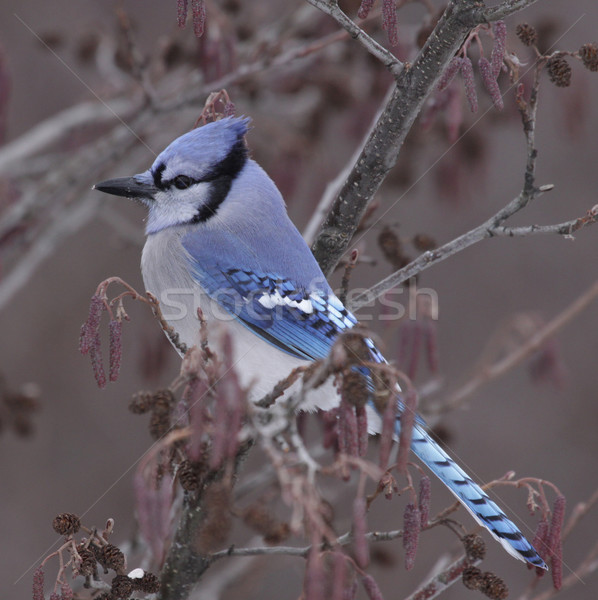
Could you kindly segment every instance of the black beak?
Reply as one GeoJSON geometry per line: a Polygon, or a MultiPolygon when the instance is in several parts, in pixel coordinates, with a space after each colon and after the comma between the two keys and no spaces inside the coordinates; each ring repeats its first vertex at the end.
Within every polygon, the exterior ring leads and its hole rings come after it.
{"type": "Polygon", "coordinates": [[[146,182],[137,176],[125,177],[106,180],[94,185],[93,189],[110,194],[123,197],[145,199],[153,199],[154,195],[158,190],[153,183],[146,182]]]}

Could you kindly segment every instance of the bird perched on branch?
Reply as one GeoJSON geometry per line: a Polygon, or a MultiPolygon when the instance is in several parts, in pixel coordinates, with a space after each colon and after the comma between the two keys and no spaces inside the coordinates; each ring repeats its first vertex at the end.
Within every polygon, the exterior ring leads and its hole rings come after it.
{"type": "MultiPolygon", "coordinates": [[[[172,142],[155,160],[151,168],[141,174],[104,181],[94,187],[100,191],[137,200],[147,207],[146,243],[143,250],[141,266],[146,288],[158,297],[165,318],[188,347],[198,343],[199,326],[196,307],[200,306],[206,319],[228,321],[233,342],[235,366],[243,383],[251,383],[252,400],[258,400],[296,367],[326,357],[338,336],[354,327],[358,322],[334,294],[306,243],[287,215],[283,198],[273,182],[261,167],[249,157],[245,140],[249,119],[228,117],[190,131],[172,142]]],[[[429,435],[422,420],[418,418],[413,429],[411,449],[450,490],[480,524],[486,528],[510,554],[535,566],[546,568],[544,561],[515,525],[488,496],[448,455],[429,435]]],[[[329,409],[340,401],[331,385],[314,391],[310,396],[311,408],[329,409]]],[[[379,428],[380,419],[372,401],[368,405],[371,431],[379,428]]],[[[370,362],[384,362],[384,358],[368,339],[370,362]]],[[[397,392],[398,413],[405,409],[397,392]]],[[[401,423],[397,417],[395,431],[398,438],[401,423]]],[[[368,377],[367,369],[361,368],[364,377],[368,377]]]]}

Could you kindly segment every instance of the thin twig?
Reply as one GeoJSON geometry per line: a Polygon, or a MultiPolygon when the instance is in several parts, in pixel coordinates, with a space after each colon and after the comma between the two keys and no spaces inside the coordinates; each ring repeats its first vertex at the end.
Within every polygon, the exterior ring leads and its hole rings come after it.
{"type": "Polygon", "coordinates": [[[553,184],[535,187],[535,173],[537,158],[537,151],[535,145],[535,135],[541,67],[536,65],[529,101],[525,101],[520,93],[517,97],[517,104],[522,120],[526,143],[527,153],[523,187],[519,195],[482,224],[436,249],[422,254],[409,264],[393,273],[353,299],[350,309],[355,312],[361,307],[372,302],[394,287],[411,278],[428,268],[448,258],[474,244],[491,237],[513,237],[544,234],[558,234],[570,239],[573,233],[588,225],[595,223],[598,219],[598,204],[590,209],[583,217],[552,225],[532,225],[520,227],[506,227],[503,223],[542,194],[553,189],[553,184]]]}
{"type": "MultiPolygon", "coordinates": [[[[588,211],[586,216],[551,225],[532,225],[512,228],[493,225],[500,216],[498,213],[477,227],[432,251],[427,251],[404,267],[398,270],[354,298],[349,307],[353,312],[379,298],[390,290],[425,270],[483,240],[493,237],[522,237],[532,235],[558,234],[570,239],[573,233],[586,226],[595,223],[598,219],[598,207],[594,207],[588,211]]],[[[519,206],[519,197],[512,201],[519,206]]]]}
{"type": "Polygon", "coordinates": [[[335,19],[339,25],[345,29],[350,35],[354,39],[359,43],[371,54],[375,57],[396,77],[404,68],[404,64],[392,54],[367,34],[360,26],[355,23],[341,10],[336,1],[320,0],[307,0],[308,3],[335,19]]]}
{"type": "MultiPolygon", "coordinates": [[[[282,555],[303,557],[307,557],[312,548],[312,545],[298,547],[296,546],[263,546],[240,548],[231,547],[211,554],[210,557],[212,561],[227,557],[251,556],[266,555],[282,555]]],[[[368,532],[365,536],[367,541],[372,542],[392,541],[403,536],[403,530],[394,530],[392,531],[382,532],[376,531],[368,532]]],[[[353,541],[353,536],[351,532],[347,532],[337,538],[334,542],[333,546],[349,546],[353,541]]],[[[325,550],[331,547],[323,543],[320,550],[325,550]]]]}
{"type": "Polygon", "coordinates": [[[571,320],[576,317],[594,301],[598,298],[598,281],[537,332],[526,342],[502,359],[491,365],[484,368],[475,376],[446,400],[438,407],[427,407],[427,414],[441,414],[451,411],[460,406],[481,387],[491,381],[503,375],[524,361],[541,347],[571,320]]]}
{"type": "Polygon", "coordinates": [[[488,8],[480,9],[474,13],[474,18],[479,19],[479,23],[490,22],[501,20],[508,16],[524,9],[538,1],[539,0],[506,0],[506,1],[496,6],[488,8]]]}

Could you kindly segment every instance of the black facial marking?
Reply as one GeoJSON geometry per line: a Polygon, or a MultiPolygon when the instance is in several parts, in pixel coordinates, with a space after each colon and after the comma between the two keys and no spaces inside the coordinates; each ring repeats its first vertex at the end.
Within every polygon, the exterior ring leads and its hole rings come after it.
{"type": "Polygon", "coordinates": [[[163,190],[166,186],[162,180],[162,175],[166,167],[165,163],[161,163],[155,170],[152,174],[156,188],[163,190]]]}
{"type": "Polygon", "coordinates": [[[215,165],[207,175],[201,178],[201,182],[211,182],[208,199],[205,204],[201,206],[192,221],[194,223],[203,222],[215,215],[216,211],[227,195],[234,180],[239,174],[246,162],[247,158],[247,149],[242,138],[239,138],[233,146],[225,158],[215,165]]]}

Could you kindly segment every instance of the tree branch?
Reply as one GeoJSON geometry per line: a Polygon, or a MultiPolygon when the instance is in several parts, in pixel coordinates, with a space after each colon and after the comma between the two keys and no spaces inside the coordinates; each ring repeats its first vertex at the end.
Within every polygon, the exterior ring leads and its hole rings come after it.
{"type": "Polygon", "coordinates": [[[493,7],[481,9],[474,13],[474,18],[478,19],[480,23],[485,22],[491,22],[500,20],[510,15],[520,11],[537,2],[537,0],[506,0],[505,2],[493,7]]]}
{"type": "Polygon", "coordinates": [[[439,595],[455,583],[461,581],[463,572],[465,568],[479,564],[480,560],[471,561],[466,556],[462,556],[439,573],[433,576],[404,600],[431,600],[439,595]]]}
{"type": "Polygon", "coordinates": [[[401,147],[426,98],[433,89],[442,73],[461,45],[470,31],[477,23],[472,17],[472,11],[478,4],[473,0],[452,0],[412,65],[404,69],[397,77],[395,89],[370,134],[367,142],[320,229],[312,250],[326,276],[330,274],[347,248],[365,211],[390,169],[395,165],[401,147]]]}
{"type": "MultiPolygon", "coordinates": [[[[312,545],[302,546],[303,547],[287,546],[263,546],[240,548],[231,547],[211,554],[210,557],[212,561],[227,557],[237,557],[267,555],[279,555],[296,556],[306,558],[312,549],[312,545]]],[[[390,541],[402,537],[404,531],[400,530],[394,530],[385,532],[373,531],[365,534],[365,539],[370,542],[390,541]]],[[[349,546],[353,541],[353,536],[350,531],[337,538],[335,544],[339,546],[349,546]]],[[[330,549],[329,545],[321,544],[321,550],[330,549]]]]}
{"type": "MultiPolygon", "coordinates": [[[[511,0],[491,9],[481,8],[479,3],[474,0],[452,0],[412,65],[407,65],[396,77],[396,87],[370,134],[364,147],[339,193],[312,246],[312,250],[324,273],[329,276],[350,243],[366,209],[391,168],[395,165],[401,146],[424,102],[448,64],[471,30],[477,25],[496,20],[525,8],[537,0],[511,0]]],[[[307,0],[312,4],[336,18],[341,25],[353,28],[357,26],[335,7],[335,3],[322,0],[307,0]],[[342,19],[341,14],[349,21],[350,26],[342,19]]]]}
{"type": "MultiPolygon", "coordinates": [[[[434,265],[464,250],[470,246],[483,240],[493,237],[518,237],[545,234],[557,234],[570,238],[573,233],[586,226],[598,222],[598,205],[588,211],[585,216],[558,224],[541,226],[537,225],[514,227],[495,226],[496,221],[502,219],[503,210],[477,227],[447,243],[435,250],[425,252],[406,266],[396,271],[364,292],[356,296],[350,304],[350,311],[355,311],[381,297],[384,293],[434,265]]],[[[519,204],[521,198],[517,197],[509,205],[519,204]]]]}
{"type": "Polygon", "coordinates": [[[536,66],[529,102],[524,100],[520,90],[517,95],[517,106],[521,116],[526,141],[527,155],[523,186],[520,194],[486,221],[477,227],[447,243],[436,250],[425,252],[416,259],[356,297],[349,308],[354,311],[380,297],[389,290],[433,265],[447,258],[486,238],[504,236],[514,237],[536,234],[559,234],[569,238],[573,233],[586,226],[595,223],[598,219],[598,205],[594,206],[582,217],[558,224],[541,226],[535,225],[520,227],[504,227],[504,222],[542,194],[553,189],[553,184],[535,187],[535,173],[537,157],[537,150],[535,146],[535,134],[541,66],[536,66]]]}
{"type": "MultiPolygon", "coordinates": [[[[181,600],[188,597],[202,575],[210,566],[214,559],[212,554],[204,554],[197,550],[197,541],[208,516],[208,508],[205,501],[206,493],[211,486],[220,482],[224,474],[224,470],[220,469],[203,487],[195,497],[186,499],[173,541],[171,545],[162,571],[161,584],[161,600],[181,600]]],[[[234,468],[235,475],[247,456],[253,443],[251,441],[244,444],[237,453],[234,468]]]]}

